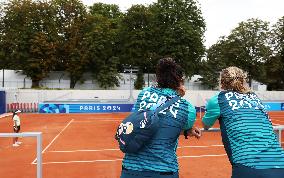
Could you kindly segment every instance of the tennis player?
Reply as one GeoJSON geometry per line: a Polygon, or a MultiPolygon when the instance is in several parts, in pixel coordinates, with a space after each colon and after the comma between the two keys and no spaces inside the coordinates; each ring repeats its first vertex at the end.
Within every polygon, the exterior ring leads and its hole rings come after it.
{"type": "MultiPolygon", "coordinates": [[[[160,119],[160,127],[157,132],[149,143],[136,153],[126,153],[122,163],[122,169],[121,178],[179,178],[179,169],[176,152],[178,142],[178,138],[182,130],[191,129],[191,134],[198,138],[201,136],[200,130],[194,127],[193,127],[196,117],[195,107],[183,98],[162,112],[160,119]]],[[[158,86],[154,86],[143,89],[138,96],[138,98],[134,106],[135,111],[148,109],[153,110],[155,109],[167,100],[167,99],[178,95],[183,96],[185,93],[185,89],[183,86],[183,72],[181,67],[175,63],[173,59],[169,58],[166,58],[159,60],[156,70],[157,80],[158,86]]]]}
{"type": "Polygon", "coordinates": [[[223,143],[230,162],[232,166],[232,178],[284,178],[284,152],[279,143],[276,135],[273,130],[272,124],[262,102],[255,93],[250,90],[247,83],[247,74],[237,67],[229,67],[221,71],[220,78],[220,86],[223,91],[219,92],[208,101],[206,108],[206,113],[202,119],[205,129],[212,127],[216,120],[219,120],[222,138],[223,143]]]}
{"type": "MultiPolygon", "coordinates": [[[[19,133],[20,131],[20,124],[21,126],[19,114],[20,113],[22,112],[19,110],[17,110],[13,112],[13,117],[12,115],[13,123],[13,127],[14,133],[19,133]]],[[[13,143],[12,146],[17,147],[23,142],[19,142],[18,139],[18,137],[14,137],[13,139],[13,143]]]]}

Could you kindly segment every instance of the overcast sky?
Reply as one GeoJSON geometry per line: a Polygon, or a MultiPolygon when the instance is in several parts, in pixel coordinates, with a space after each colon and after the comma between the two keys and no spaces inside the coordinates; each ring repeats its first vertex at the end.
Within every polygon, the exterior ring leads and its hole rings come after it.
{"type": "MultiPolygon", "coordinates": [[[[220,36],[227,36],[230,32],[233,29],[237,26],[239,22],[244,21],[250,18],[259,18],[271,22],[271,24],[275,23],[280,17],[284,16],[284,0],[198,0],[204,18],[206,22],[205,45],[208,47],[216,42],[220,36]]],[[[128,9],[133,4],[150,4],[157,1],[153,0],[82,0],[85,5],[91,5],[96,2],[99,2],[111,4],[118,4],[122,11],[128,9]]]]}

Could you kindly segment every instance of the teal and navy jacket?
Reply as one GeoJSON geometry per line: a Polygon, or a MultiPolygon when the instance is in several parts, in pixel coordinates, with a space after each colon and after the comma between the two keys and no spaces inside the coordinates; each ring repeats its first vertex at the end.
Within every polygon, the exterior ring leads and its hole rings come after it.
{"type": "Polygon", "coordinates": [[[273,130],[272,124],[262,102],[255,93],[249,93],[245,94],[233,91],[222,91],[213,96],[207,103],[206,108],[206,112],[202,120],[205,125],[210,127],[214,124],[216,120],[219,120],[222,138],[223,143],[229,159],[232,165],[241,165],[257,169],[284,168],[284,152],[279,143],[276,135],[273,130]]]}
{"type": "MultiPolygon", "coordinates": [[[[126,169],[141,171],[176,172],[178,171],[178,163],[177,159],[176,150],[178,142],[178,138],[182,130],[188,129],[192,128],[196,118],[196,111],[194,106],[184,99],[182,98],[179,100],[166,110],[160,112],[160,126],[157,132],[154,136],[149,143],[136,153],[126,153],[122,163],[126,169]]],[[[134,109],[135,111],[148,109],[153,110],[171,98],[177,95],[177,92],[171,89],[167,88],[165,89],[153,87],[148,87],[141,91],[135,104],[134,105],[134,109]]]]}

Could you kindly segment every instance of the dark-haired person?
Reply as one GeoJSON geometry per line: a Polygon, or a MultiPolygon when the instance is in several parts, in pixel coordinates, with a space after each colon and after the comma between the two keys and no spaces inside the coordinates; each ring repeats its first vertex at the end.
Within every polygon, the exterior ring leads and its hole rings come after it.
{"type": "MultiPolygon", "coordinates": [[[[13,123],[13,129],[14,133],[19,133],[20,131],[20,126],[21,124],[19,114],[20,113],[22,112],[19,110],[17,110],[13,112],[13,117],[12,115],[13,123]]],[[[13,143],[12,146],[17,147],[23,142],[20,142],[18,141],[18,137],[14,137],[13,139],[13,143]]]]}
{"type": "MultiPolygon", "coordinates": [[[[149,143],[142,148],[136,153],[126,153],[122,163],[122,169],[121,178],[164,178],[162,177],[171,178],[179,178],[179,169],[176,152],[178,142],[178,138],[182,130],[191,129],[191,134],[199,139],[200,135],[200,130],[194,127],[193,127],[196,117],[195,107],[183,98],[181,98],[168,109],[163,111],[160,121],[160,126],[153,138],[149,142],[149,143]]],[[[174,59],[168,58],[159,59],[156,69],[157,81],[157,86],[153,86],[143,89],[140,93],[134,106],[135,111],[148,109],[153,110],[171,98],[178,95],[183,96],[185,93],[185,89],[183,85],[183,71],[181,67],[175,63],[174,59]]]]}
{"type": "Polygon", "coordinates": [[[220,78],[220,86],[223,91],[219,92],[208,101],[206,108],[206,112],[202,120],[206,129],[212,126],[216,120],[219,120],[222,138],[225,149],[232,167],[232,178],[284,178],[284,152],[279,143],[276,134],[274,133],[272,124],[262,102],[255,93],[250,90],[247,83],[247,74],[237,67],[229,67],[221,71],[220,78]]]}

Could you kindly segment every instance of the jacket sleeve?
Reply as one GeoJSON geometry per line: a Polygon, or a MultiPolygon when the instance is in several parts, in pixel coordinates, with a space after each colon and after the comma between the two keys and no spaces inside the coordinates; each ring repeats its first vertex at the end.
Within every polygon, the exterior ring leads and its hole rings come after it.
{"type": "Polygon", "coordinates": [[[219,105],[218,100],[219,93],[217,93],[217,94],[210,98],[206,105],[206,109],[205,114],[202,119],[203,124],[208,127],[212,127],[216,121],[220,116],[220,109],[219,105]]]}
{"type": "Polygon", "coordinates": [[[191,129],[196,119],[196,111],[195,107],[191,104],[189,102],[188,109],[189,113],[188,114],[188,118],[186,123],[183,129],[186,130],[191,129]]]}

